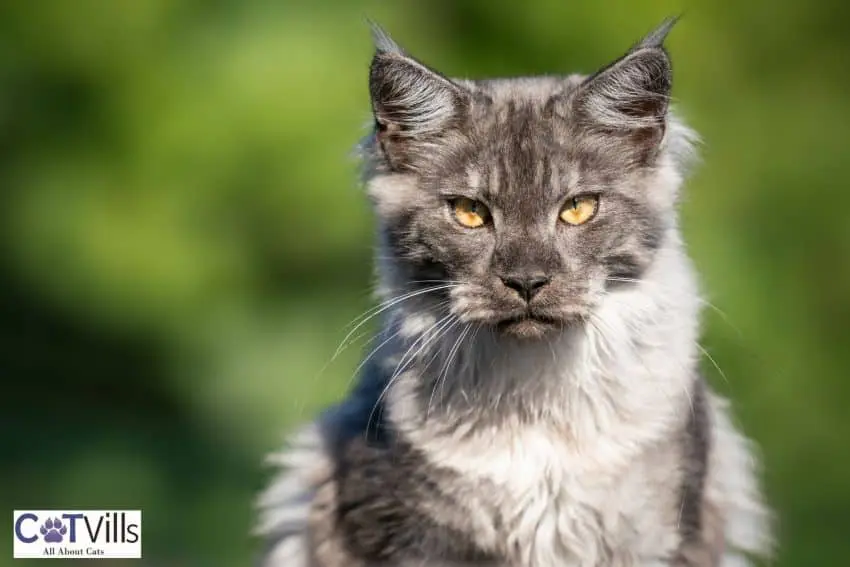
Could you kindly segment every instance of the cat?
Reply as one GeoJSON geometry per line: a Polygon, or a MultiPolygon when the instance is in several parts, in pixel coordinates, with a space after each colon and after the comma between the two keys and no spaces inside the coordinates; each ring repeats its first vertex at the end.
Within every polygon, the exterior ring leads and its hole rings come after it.
{"type": "Polygon", "coordinates": [[[365,184],[377,218],[377,273],[382,329],[351,393],[298,433],[272,461],[283,469],[260,498],[259,532],[268,544],[260,560],[262,567],[617,567],[636,566],[739,567],[772,554],[772,515],[761,496],[754,447],[732,424],[727,401],[713,392],[698,371],[700,290],[676,220],[679,189],[693,159],[696,136],[670,111],[671,61],[663,42],[676,21],[671,18],[595,74],[489,80],[451,80],[408,54],[376,26],[369,82],[375,128],[362,144],[365,184]]]}

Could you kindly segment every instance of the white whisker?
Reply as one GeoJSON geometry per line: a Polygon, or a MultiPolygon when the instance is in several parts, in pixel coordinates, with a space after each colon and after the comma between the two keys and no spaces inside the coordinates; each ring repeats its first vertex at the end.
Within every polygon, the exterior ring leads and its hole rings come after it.
{"type": "Polygon", "coordinates": [[[701,304],[711,309],[718,314],[725,323],[741,337],[743,337],[742,331],[736,326],[727,313],[713,303],[702,297],[691,293],[686,293],[679,289],[664,285],[657,282],[632,278],[611,276],[605,278],[607,281],[616,282],[651,285],[668,292],[675,294],[682,295],[686,297],[692,297],[701,304]]]}
{"type": "Polygon", "coordinates": [[[407,369],[406,365],[414,360],[421,353],[423,349],[440,336],[441,332],[450,327],[456,319],[456,315],[450,313],[443,317],[433,324],[414,341],[411,344],[402,356],[393,373],[390,377],[376,400],[366,424],[371,424],[375,412],[398,377],[407,369]],[[421,343],[418,349],[413,355],[409,356],[410,352],[421,343]],[[428,338],[428,334],[435,333],[432,337],[428,338]]]}
{"type": "Polygon", "coordinates": [[[713,357],[711,355],[702,345],[697,342],[695,344],[698,349],[707,357],[719,373],[723,379],[728,385],[729,381],[724,371],[720,367],[713,357]]]}
{"type": "Polygon", "coordinates": [[[363,318],[360,322],[355,325],[343,339],[331,358],[331,362],[348,346],[346,342],[356,331],[370,320],[381,313],[405,301],[424,294],[451,288],[456,286],[456,284],[443,284],[445,285],[434,286],[421,290],[412,291],[396,297],[387,300],[369,310],[355,320],[363,318]]]}
{"type": "Polygon", "coordinates": [[[434,398],[436,392],[448,377],[448,371],[453,358],[454,358],[462,342],[471,328],[471,327],[468,323],[458,336],[453,346],[450,350],[447,356],[443,366],[434,384],[431,395],[428,402],[426,412],[426,420],[430,415],[430,411],[434,398]]]}

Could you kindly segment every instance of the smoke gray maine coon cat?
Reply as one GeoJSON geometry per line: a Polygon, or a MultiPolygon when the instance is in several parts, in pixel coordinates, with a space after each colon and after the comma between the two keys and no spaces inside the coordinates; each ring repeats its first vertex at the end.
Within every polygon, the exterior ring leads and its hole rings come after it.
{"type": "Polygon", "coordinates": [[[362,145],[366,186],[377,216],[377,268],[383,325],[351,394],[295,437],[274,460],[283,470],[261,498],[260,532],[268,543],[260,563],[265,567],[421,567],[478,566],[509,567],[745,566],[770,552],[770,515],[761,501],[752,446],[731,424],[727,402],[713,393],[698,372],[700,292],[678,226],[676,204],[695,136],[670,112],[671,64],[663,42],[674,21],[668,20],[617,60],[590,76],[555,76],[472,81],[447,78],[407,54],[376,27],[376,51],[368,74],[375,128],[362,145]]]}

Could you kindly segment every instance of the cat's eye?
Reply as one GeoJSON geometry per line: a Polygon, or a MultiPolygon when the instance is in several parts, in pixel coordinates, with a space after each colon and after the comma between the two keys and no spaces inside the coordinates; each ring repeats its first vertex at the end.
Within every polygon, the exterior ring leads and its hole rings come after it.
{"type": "Polygon", "coordinates": [[[561,210],[560,219],[567,224],[575,226],[583,224],[589,221],[596,213],[598,206],[598,196],[594,195],[584,195],[575,197],[567,202],[566,206],[561,210]]]}
{"type": "Polygon", "coordinates": [[[479,201],[467,198],[457,198],[450,201],[452,211],[457,221],[463,226],[469,228],[478,228],[483,226],[490,220],[490,213],[486,206],[479,201]]]}

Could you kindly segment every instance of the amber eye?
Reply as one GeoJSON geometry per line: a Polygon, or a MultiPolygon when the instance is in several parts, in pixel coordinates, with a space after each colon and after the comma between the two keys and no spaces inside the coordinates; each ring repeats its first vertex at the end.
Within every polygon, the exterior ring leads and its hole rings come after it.
{"type": "Polygon", "coordinates": [[[594,195],[577,196],[566,203],[560,214],[560,219],[564,222],[570,225],[580,225],[590,220],[596,212],[598,205],[598,197],[594,195]]]}
{"type": "Polygon", "coordinates": [[[466,228],[478,228],[486,224],[490,218],[490,214],[486,206],[478,201],[466,198],[458,198],[450,201],[451,208],[457,221],[466,228]]]}

